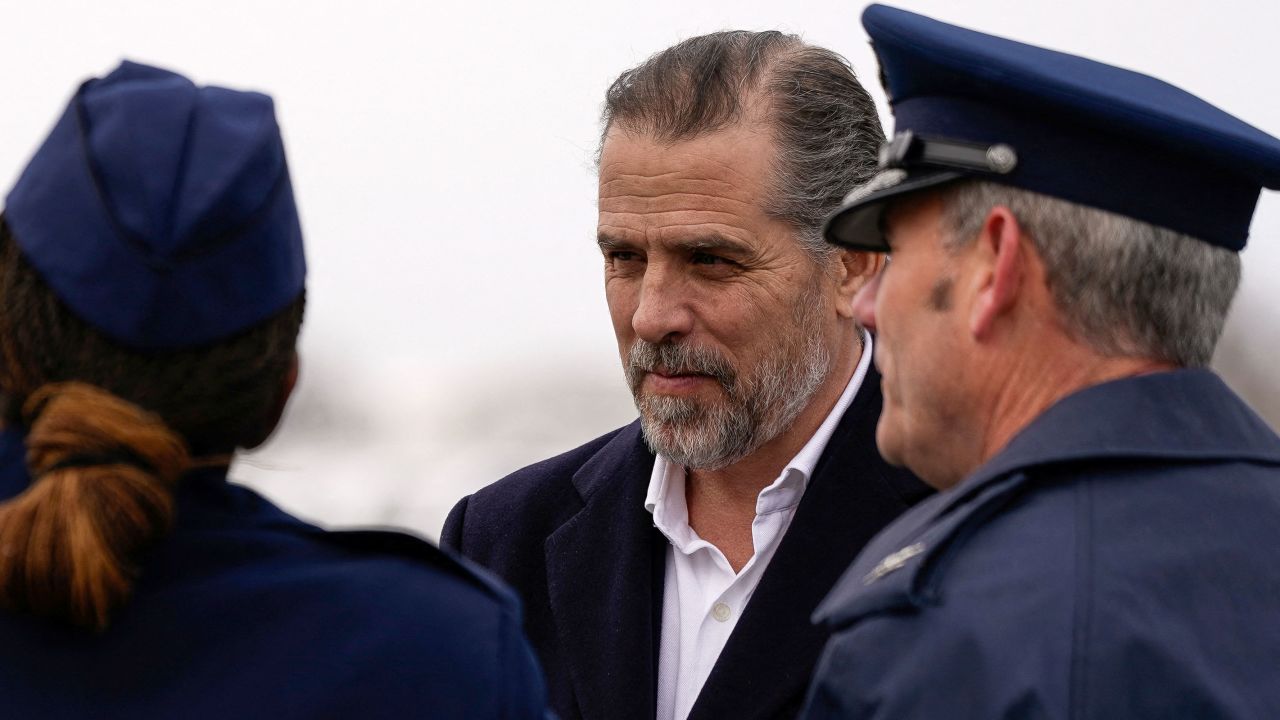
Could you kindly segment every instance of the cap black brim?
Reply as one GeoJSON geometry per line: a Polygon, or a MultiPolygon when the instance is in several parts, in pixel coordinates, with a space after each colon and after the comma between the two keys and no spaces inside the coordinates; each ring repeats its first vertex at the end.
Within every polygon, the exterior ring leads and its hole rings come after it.
{"type": "Polygon", "coordinates": [[[843,206],[827,219],[823,233],[827,242],[855,250],[878,252],[888,252],[889,248],[883,236],[881,218],[885,205],[888,201],[904,195],[939,186],[966,177],[963,173],[952,170],[920,169],[911,170],[892,169],[881,171],[866,184],[850,193],[843,206]]]}

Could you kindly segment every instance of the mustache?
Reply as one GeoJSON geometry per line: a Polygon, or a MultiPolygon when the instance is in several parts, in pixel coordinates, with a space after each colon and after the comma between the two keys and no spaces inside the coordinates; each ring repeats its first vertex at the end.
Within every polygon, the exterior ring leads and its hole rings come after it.
{"type": "Polygon", "coordinates": [[[665,374],[694,374],[712,377],[727,391],[732,391],[736,388],[738,377],[733,365],[718,351],[710,347],[680,343],[652,343],[642,340],[635,340],[628,352],[626,371],[628,383],[633,391],[637,391],[645,373],[658,372],[665,374]]]}

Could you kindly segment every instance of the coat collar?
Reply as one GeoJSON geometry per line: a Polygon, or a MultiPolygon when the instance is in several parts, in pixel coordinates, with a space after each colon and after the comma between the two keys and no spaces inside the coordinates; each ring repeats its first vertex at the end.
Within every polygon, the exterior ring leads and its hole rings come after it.
{"type": "Polygon", "coordinates": [[[1213,372],[1201,369],[1183,369],[1119,379],[1086,388],[1059,400],[1014,437],[1005,448],[943,497],[944,512],[990,483],[1018,470],[1047,465],[1097,459],[1161,459],[1176,461],[1238,459],[1280,464],[1280,445],[1274,432],[1213,372]]]}
{"type": "MultiPolygon", "coordinates": [[[[1082,458],[1159,456],[1193,460],[1242,457],[1275,459],[1277,455],[1276,434],[1213,372],[1201,369],[1184,369],[1126,378],[1086,388],[1059,401],[1017,436],[1001,454],[1001,465],[1021,464],[1082,458]]],[[[1000,472],[997,464],[991,462],[981,476],[1000,472]]]]}
{"type": "Polygon", "coordinates": [[[1127,378],[1096,385],[1074,393],[1049,408],[1013,438],[1006,447],[957,486],[917,506],[874,539],[860,555],[816,613],[815,620],[838,626],[887,608],[931,602],[920,580],[935,551],[944,548],[952,535],[995,512],[1021,491],[1030,469],[1070,463],[1104,460],[1159,460],[1165,462],[1237,460],[1280,465],[1280,438],[1210,370],[1185,369],[1127,378]]]}

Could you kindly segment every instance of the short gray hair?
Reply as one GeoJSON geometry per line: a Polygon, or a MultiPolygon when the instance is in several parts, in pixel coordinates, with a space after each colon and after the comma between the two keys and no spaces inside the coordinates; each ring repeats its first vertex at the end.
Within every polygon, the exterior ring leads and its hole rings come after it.
{"type": "Polygon", "coordinates": [[[1237,253],[1188,236],[1124,216],[1016,188],[983,181],[965,181],[943,191],[943,219],[953,247],[966,244],[977,236],[989,211],[996,206],[1008,207],[1030,238],[1044,264],[1048,286],[1054,302],[1072,335],[1103,355],[1152,358],[1188,368],[1209,365],[1240,279],[1241,263],[1237,253]]]}
{"type": "Polygon", "coordinates": [[[766,99],[776,147],[770,196],[764,211],[791,224],[798,231],[800,242],[816,261],[826,261],[835,251],[823,241],[821,230],[826,217],[839,206],[847,193],[873,176],[884,135],[874,103],[844,58],[829,50],[804,43],[798,36],[778,32],[722,31],[684,40],[619,75],[606,93],[600,150],[611,127],[615,124],[672,143],[722,129],[743,118],[746,101],[753,92],[766,99]]]}

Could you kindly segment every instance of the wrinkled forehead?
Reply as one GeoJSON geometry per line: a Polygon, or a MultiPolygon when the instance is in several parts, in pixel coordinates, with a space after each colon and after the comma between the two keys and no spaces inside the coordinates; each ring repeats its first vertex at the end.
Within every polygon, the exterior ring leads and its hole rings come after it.
{"type": "Polygon", "coordinates": [[[606,141],[599,168],[598,200],[600,212],[711,210],[759,219],[763,217],[768,181],[773,174],[770,159],[771,139],[752,128],[738,126],[684,141],[667,144],[651,136],[619,132],[606,141]]]}

